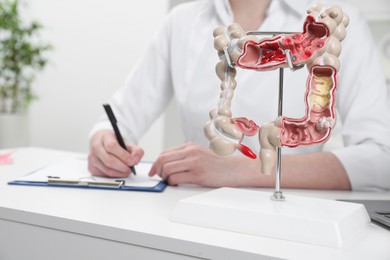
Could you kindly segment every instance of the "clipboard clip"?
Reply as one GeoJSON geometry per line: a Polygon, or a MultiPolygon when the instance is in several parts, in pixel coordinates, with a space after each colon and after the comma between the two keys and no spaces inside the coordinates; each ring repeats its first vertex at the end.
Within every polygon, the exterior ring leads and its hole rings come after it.
{"type": "MultiPolygon", "coordinates": [[[[97,187],[114,188],[118,188],[118,189],[125,185],[125,180],[116,180],[111,182],[107,181],[98,181],[91,179],[93,180],[87,180],[84,178],[82,178],[78,180],[72,180],[60,179],[59,177],[53,176],[48,176],[48,178],[47,185],[66,186],[89,187],[97,187]]],[[[92,178],[87,178],[90,179],[92,178]]]]}

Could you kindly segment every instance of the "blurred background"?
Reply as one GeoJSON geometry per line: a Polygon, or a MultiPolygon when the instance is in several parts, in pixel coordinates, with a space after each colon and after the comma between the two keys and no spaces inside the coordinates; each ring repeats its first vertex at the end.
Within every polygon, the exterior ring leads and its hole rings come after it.
{"type": "MultiPolygon", "coordinates": [[[[145,51],[150,39],[162,24],[169,9],[183,0],[145,0],[141,1],[129,0],[113,0],[109,1],[97,0],[27,0],[22,15],[29,19],[37,19],[45,26],[41,34],[42,38],[54,47],[48,54],[49,63],[43,72],[38,75],[32,87],[39,98],[27,110],[28,124],[28,135],[25,142],[27,146],[32,146],[81,152],[88,152],[88,134],[93,124],[103,112],[102,106],[123,83],[132,68],[145,51]]],[[[390,1],[385,0],[359,1],[347,0],[360,8],[367,18],[377,43],[378,50],[388,82],[390,81],[390,1]]],[[[146,151],[145,159],[152,160],[165,148],[181,143],[183,139],[178,126],[178,118],[173,101],[166,111],[144,136],[140,143],[146,151]]],[[[0,125],[0,133],[4,126],[0,125]]]]}

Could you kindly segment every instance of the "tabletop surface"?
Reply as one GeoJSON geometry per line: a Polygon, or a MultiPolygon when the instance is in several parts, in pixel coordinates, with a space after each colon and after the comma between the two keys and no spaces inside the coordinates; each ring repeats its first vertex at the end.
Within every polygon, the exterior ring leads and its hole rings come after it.
{"type": "MultiPolygon", "coordinates": [[[[221,257],[222,252],[230,257],[223,259],[245,259],[243,258],[260,259],[265,256],[285,259],[311,259],[315,255],[317,259],[390,259],[390,231],[371,223],[365,230],[341,249],[306,244],[232,232],[175,223],[169,219],[179,200],[211,190],[193,186],[167,187],[163,193],[60,188],[56,187],[36,187],[7,185],[7,182],[41,167],[60,160],[71,158],[87,157],[83,154],[32,147],[15,149],[12,155],[13,163],[8,165],[0,165],[0,219],[14,221],[96,237],[193,256],[217,259],[221,257]]],[[[283,190],[286,197],[290,194],[329,199],[390,199],[390,192],[359,192],[339,191],[283,190]]],[[[256,189],[263,191],[273,192],[267,189],[256,189]]],[[[7,151],[0,150],[0,154],[7,151]]]]}

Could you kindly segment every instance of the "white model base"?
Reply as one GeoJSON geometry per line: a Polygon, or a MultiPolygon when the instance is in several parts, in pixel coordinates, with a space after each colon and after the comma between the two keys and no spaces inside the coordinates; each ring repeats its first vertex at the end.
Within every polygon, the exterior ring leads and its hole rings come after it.
{"type": "Polygon", "coordinates": [[[228,188],[222,188],[181,200],[177,205],[172,216],[172,221],[181,223],[238,232],[273,238],[339,248],[347,241],[363,230],[371,220],[364,206],[360,204],[288,195],[284,201],[275,201],[270,199],[272,194],[258,191],[228,188]]]}

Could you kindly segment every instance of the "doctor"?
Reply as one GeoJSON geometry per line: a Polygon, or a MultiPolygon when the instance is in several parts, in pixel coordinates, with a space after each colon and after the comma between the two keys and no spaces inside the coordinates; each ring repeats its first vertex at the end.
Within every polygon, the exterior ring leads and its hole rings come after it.
{"type": "MultiPolygon", "coordinates": [[[[239,155],[219,157],[208,149],[208,143],[203,133],[203,126],[207,122],[209,110],[217,106],[220,82],[215,73],[215,65],[218,59],[213,43],[212,30],[219,25],[228,25],[234,22],[239,23],[245,31],[302,31],[303,22],[306,17],[306,10],[316,2],[311,0],[294,1],[278,0],[216,0],[212,1],[196,1],[180,5],[171,11],[164,25],[151,43],[143,58],[133,70],[124,85],[113,96],[110,103],[121,125],[121,130],[127,144],[128,152],[121,148],[116,139],[108,119],[104,116],[96,123],[91,132],[89,162],[89,169],[94,176],[125,177],[132,173],[128,166],[138,164],[144,153],[137,143],[141,136],[166,107],[171,98],[175,98],[179,107],[184,136],[188,142],[162,152],[152,167],[151,174],[156,173],[173,185],[187,183],[210,187],[230,186],[273,187],[275,178],[274,174],[268,175],[260,174],[261,162],[239,155]]],[[[345,13],[349,14],[350,22],[340,58],[341,68],[338,74],[337,114],[342,124],[342,135],[344,147],[330,151],[323,151],[323,145],[294,148],[283,148],[282,167],[282,187],[287,188],[378,190],[390,189],[390,110],[386,85],[367,23],[356,9],[344,3],[339,3],[345,13]]],[[[232,102],[233,117],[247,117],[262,125],[275,119],[277,114],[278,71],[257,72],[238,69],[236,79],[238,84],[232,102]]],[[[308,74],[306,69],[293,72],[285,71],[284,116],[299,118],[305,114],[303,98],[308,74]]],[[[245,144],[255,151],[259,150],[257,137],[244,140],[245,144]]],[[[322,1],[326,6],[331,2],[322,1]]]]}

